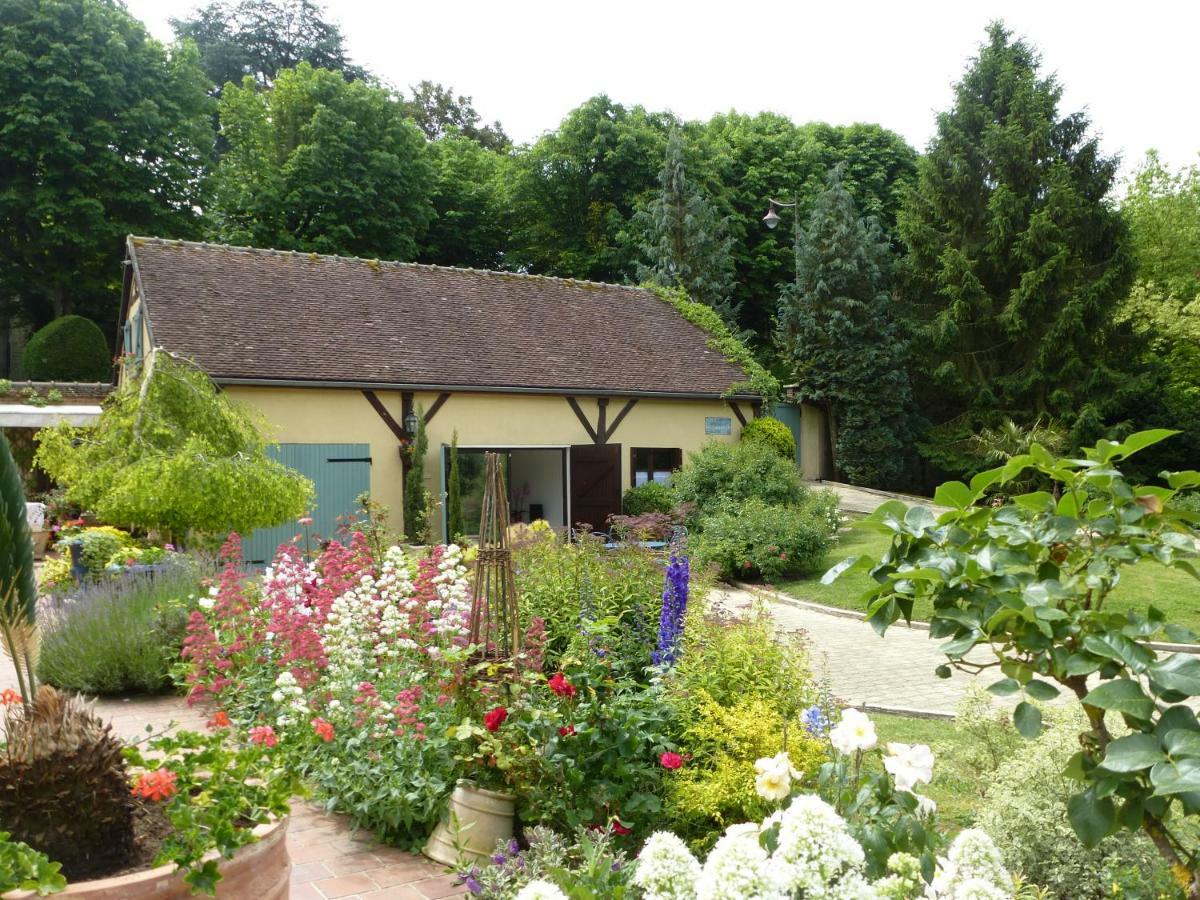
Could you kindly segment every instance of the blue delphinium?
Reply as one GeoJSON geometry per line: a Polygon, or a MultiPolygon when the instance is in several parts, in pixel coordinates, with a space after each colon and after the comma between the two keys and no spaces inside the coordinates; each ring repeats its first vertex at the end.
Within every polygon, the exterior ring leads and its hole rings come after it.
{"type": "Polygon", "coordinates": [[[655,666],[669,666],[674,663],[679,653],[688,598],[689,573],[687,556],[671,554],[666,570],[657,646],[652,656],[655,666]]]}
{"type": "Polygon", "coordinates": [[[801,715],[801,721],[806,731],[811,735],[818,738],[824,737],[829,728],[829,720],[825,713],[820,706],[814,705],[805,710],[801,715]]]}

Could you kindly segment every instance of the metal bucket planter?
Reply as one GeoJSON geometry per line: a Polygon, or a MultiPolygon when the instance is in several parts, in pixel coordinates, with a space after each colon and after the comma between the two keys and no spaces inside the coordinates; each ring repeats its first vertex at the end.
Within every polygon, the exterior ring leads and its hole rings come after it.
{"type": "MultiPolygon", "coordinates": [[[[248,898],[255,900],[288,900],[290,892],[291,864],[286,843],[288,821],[286,817],[278,821],[255,828],[257,841],[238,849],[231,859],[222,859],[218,865],[222,876],[217,888],[217,897],[248,898]]],[[[55,896],[88,898],[92,900],[191,900],[193,893],[181,874],[172,864],[129,874],[71,883],[64,892],[55,896]]],[[[37,896],[33,891],[17,891],[4,894],[6,900],[24,900],[37,896]]],[[[220,858],[215,851],[206,858],[220,858]]]]}
{"type": "Polygon", "coordinates": [[[439,823],[425,845],[424,854],[432,860],[450,866],[466,862],[488,860],[498,841],[512,839],[516,797],[510,794],[484,789],[467,780],[460,780],[449,800],[447,821],[439,823]]]}

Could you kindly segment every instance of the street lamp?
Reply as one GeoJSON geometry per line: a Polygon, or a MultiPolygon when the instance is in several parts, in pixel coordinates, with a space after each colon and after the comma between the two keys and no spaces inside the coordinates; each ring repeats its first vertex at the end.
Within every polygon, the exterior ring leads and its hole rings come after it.
{"type": "Polygon", "coordinates": [[[782,219],[777,213],[777,208],[789,208],[793,210],[794,233],[794,248],[797,264],[797,279],[799,274],[799,254],[801,242],[801,223],[799,215],[798,193],[792,202],[782,201],[769,197],[769,209],[762,219],[765,226],[773,231],[782,219]]]}

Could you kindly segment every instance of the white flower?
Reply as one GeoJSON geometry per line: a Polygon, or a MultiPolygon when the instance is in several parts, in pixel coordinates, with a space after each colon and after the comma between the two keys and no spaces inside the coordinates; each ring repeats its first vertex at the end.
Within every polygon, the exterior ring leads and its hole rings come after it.
{"type": "Polygon", "coordinates": [[[921,795],[916,795],[918,802],[917,812],[919,817],[925,819],[932,819],[936,813],[937,805],[935,801],[928,797],[921,795]]]}
{"type": "Polygon", "coordinates": [[[696,885],[696,900],[784,900],[787,895],[777,867],[772,865],[767,853],[754,838],[743,833],[723,836],[709,854],[696,885]]]}
{"type": "Polygon", "coordinates": [[[886,771],[892,775],[897,791],[912,791],[916,784],[931,782],[934,762],[934,756],[928,746],[923,744],[909,744],[890,742],[887,746],[889,755],[883,760],[886,771]]]}
{"type": "Polygon", "coordinates": [[[1004,865],[999,851],[989,836],[980,829],[966,829],[953,840],[945,858],[939,858],[934,878],[926,893],[926,897],[941,900],[990,900],[1010,897],[1012,880],[1004,865]]]}
{"type": "Polygon", "coordinates": [[[786,799],[791,792],[791,780],[801,778],[801,773],[793,767],[786,752],[782,752],[771,758],[761,758],[754,763],[757,774],[755,785],[757,793],[765,799],[773,801],[786,799]]]}
{"type": "Polygon", "coordinates": [[[777,847],[772,860],[786,880],[786,888],[794,895],[797,891],[805,897],[843,896],[839,894],[827,894],[826,889],[846,882],[847,888],[861,871],[865,858],[862,848],[849,832],[845,822],[830,805],[815,795],[799,795],[783,812],[780,824],[777,847]]]}
{"type": "Polygon", "coordinates": [[[202,609],[206,611],[211,611],[215,605],[215,600],[211,597],[197,599],[197,605],[202,609]]]}
{"type": "Polygon", "coordinates": [[[633,876],[633,883],[641,888],[646,900],[693,900],[696,896],[696,884],[701,872],[700,865],[681,839],[669,832],[655,832],[646,842],[638,858],[633,876]]]}
{"type": "Polygon", "coordinates": [[[877,737],[873,723],[864,713],[848,707],[842,713],[839,723],[828,734],[834,749],[845,755],[850,755],[856,752],[870,750],[877,745],[877,737]]]}
{"type": "Polygon", "coordinates": [[[540,879],[528,883],[517,893],[516,900],[568,900],[567,896],[554,884],[540,879]]]}

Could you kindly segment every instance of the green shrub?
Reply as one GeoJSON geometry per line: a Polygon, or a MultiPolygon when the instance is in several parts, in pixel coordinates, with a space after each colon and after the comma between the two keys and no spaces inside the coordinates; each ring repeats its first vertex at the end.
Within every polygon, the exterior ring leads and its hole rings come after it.
{"type": "MultiPolygon", "coordinates": [[[[783,719],[778,708],[761,696],[744,696],[729,707],[721,706],[700,688],[696,697],[696,718],[685,731],[681,744],[694,759],[671,779],[663,804],[669,829],[688,841],[695,852],[708,851],[729,824],[762,820],[774,809],[755,790],[755,760],[776,755],[783,749],[783,719]]],[[[790,729],[787,749],[793,765],[803,773],[804,781],[811,789],[821,766],[829,758],[824,744],[799,728],[790,729]]]]}
{"type": "Polygon", "coordinates": [[[742,428],[741,441],[751,443],[760,443],[771,448],[782,457],[790,462],[794,462],[796,450],[795,438],[790,428],[779,420],[771,417],[760,417],[750,421],[742,428]]]}
{"type": "Polygon", "coordinates": [[[995,840],[1007,866],[1025,879],[1053,891],[1058,897],[1083,900],[1108,896],[1173,896],[1170,874],[1149,839],[1142,833],[1127,833],[1106,838],[1096,849],[1088,850],[1076,836],[1067,818],[1067,802],[1078,787],[1062,774],[1072,756],[1079,751],[1079,731],[1087,727],[1083,717],[1063,714],[1062,720],[1033,741],[1015,746],[1003,763],[986,779],[989,783],[977,823],[995,840]],[[1119,892],[1110,890],[1115,880],[1123,887],[1119,892]]]}
{"type": "Polygon", "coordinates": [[[741,502],[725,504],[717,513],[700,518],[699,533],[691,543],[700,562],[715,564],[723,578],[758,578],[773,580],[788,574],[816,571],[830,548],[833,532],[824,506],[820,501],[791,506],[772,505],[755,497],[741,502]]]}
{"type": "Polygon", "coordinates": [[[638,516],[648,513],[670,513],[677,505],[674,491],[668,485],[657,482],[649,481],[644,484],[629,488],[624,493],[622,503],[623,514],[627,516],[638,516]]]}
{"type": "Polygon", "coordinates": [[[198,582],[191,571],[182,568],[152,576],[127,576],[91,585],[71,598],[51,602],[42,619],[43,641],[37,676],[40,680],[61,689],[100,694],[113,694],[134,691],[156,692],[170,687],[170,669],[178,659],[188,616],[195,603],[198,582]]]}
{"type": "Polygon", "coordinates": [[[66,557],[69,553],[69,544],[78,541],[82,546],[82,559],[90,574],[97,576],[102,574],[111,560],[122,552],[134,548],[135,543],[131,535],[119,529],[109,526],[99,526],[68,532],[56,543],[55,548],[66,557]]]}
{"type": "Polygon", "coordinates": [[[784,459],[768,446],[754,441],[734,444],[710,443],[697,453],[689,454],[688,463],[671,478],[679,502],[695,504],[697,517],[712,513],[723,503],[737,503],[755,498],[773,506],[785,506],[800,503],[808,493],[792,460],[784,459]]]}
{"type": "Polygon", "coordinates": [[[109,382],[112,376],[111,354],[103,333],[94,322],[81,316],[69,315],[55,320],[33,334],[26,345],[22,359],[25,378],[35,381],[64,381],[109,382]]]}

